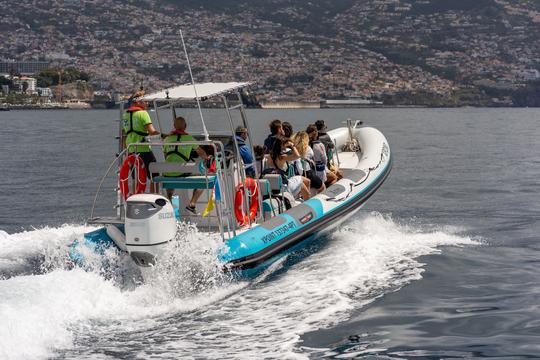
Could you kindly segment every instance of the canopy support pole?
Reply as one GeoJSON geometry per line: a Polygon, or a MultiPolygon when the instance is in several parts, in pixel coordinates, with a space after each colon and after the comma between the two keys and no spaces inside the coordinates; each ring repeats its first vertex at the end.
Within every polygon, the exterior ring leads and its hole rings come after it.
{"type": "MultiPolygon", "coordinates": [[[[253,140],[253,134],[251,131],[245,110],[245,109],[240,91],[236,90],[236,94],[239,102],[238,106],[244,127],[247,128],[249,145],[252,156],[253,161],[251,165],[254,171],[255,175],[255,179],[259,179],[260,174],[258,173],[256,156],[254,151],[253,140]]],[[[259,209],[261,209],[259,215],[262,223],[263,218],[262,203],[263,199],[262,198],[262,191],[259,190],[259,195],[257,200],[259,203],[259,209]]]]}

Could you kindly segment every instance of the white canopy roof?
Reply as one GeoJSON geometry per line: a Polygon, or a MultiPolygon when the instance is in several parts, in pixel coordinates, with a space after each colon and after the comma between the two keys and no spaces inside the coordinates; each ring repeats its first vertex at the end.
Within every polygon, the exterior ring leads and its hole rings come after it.
{"type": "MultiPolygon", "coordinates": [[[[157,92],[143,96],[141,99],[145,101],[164,100],[195,100],[196,97],[193,85],[183,85],[170,88],[157,92]]],[[[227,83],[206,83],[196,84],[197,95],[199,98],[215,96],[248,86],[251,83],[245,82],[229,82],[227,83]]]]}

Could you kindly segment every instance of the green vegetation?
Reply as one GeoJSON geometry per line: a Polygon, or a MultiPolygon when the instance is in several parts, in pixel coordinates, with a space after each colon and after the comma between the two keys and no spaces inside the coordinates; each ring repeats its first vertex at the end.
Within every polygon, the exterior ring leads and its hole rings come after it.
{"type": "Polygon", "coordinates": [[[290,75],[285,78],[285,84],[290,85],[299,83],[308,84],[312,83],[314,79],[314,76],[307,74],[303,73],[305,74],[296,74],[290,75]]]}
{"type": "MultiPolygon", "coordinates": [[[[153,67],[148,67],[140,68],[140,72],[149,75],[153,75],[158,77],[162,79],[166,79],[168,80],[179,76],[183,77],[186,76],[188,70],[186,65],[182,64],[164,64],[159,66],[153,67]]],[[[194,68],[192,73],[197,73],[200,68],[194,68]]]]}
{"type": "Polygon", "coordinates": [[[5,85],[7,85],[11,87],[13,84],[12,80],[9,79],[5,77],[1,76],[0,77],[0,86],[5,85]]]}
{"type": "Polygon", "coordinates": [[[382,54],[389,60],[395,63],[403,65],[410,65],[423,67],[426,66],[424,58],[431,56],[431,50],[426,48],[419,49],[412,47],[397,47],[389,42],[375,41],[366,42],[366,48],[372,51],[382,54]]]}
{"type": "Polygon", "coordinates": [[[427,91],[411,92],[401,92],[390,95],[384,95],[382,99],[385,105],[414,105],[430,107],[447,107],[470,106],[477,106],[482,107],[491,105],[491,98],[476,88],[461,88],[449,95],[445,96],[435,93],[427,91]]]}
{"type": "Polygon", "coordinates": [[[500,98],[507,97],[511,98],[515,106],[526,107],[540,107],[540,81],[536,81],[534,82],[530,82],[525,85],[520,87],[516,89],[512,88],[507,88],[499,86],[484,86],[480,87],[490,96],[500,98]]]}
{"type": "Polygon", "coordinates": [[[487,7],[498,7],[494,0],[473,0],[475,1],[467,0],[433,0],[430,2],[423,2],[419,3],[413,2],[413,11],[420,14],[430,14],[440,12],[444,12],[452,10],[457,11],[468,11],[481,9],[487,7]]]}
{"type": "Polygon", "coordinates": [[[259,45],[256,45],[249,50],[250,55],[256,58],[265,58],[269,56],[269,54],[263,47],[259,45]]]}
{"type": "Polygon", "coordinates": [[[52,67],[43,70],[36,75],[37,85],[39,87],[49,87],[58,85],[60,80],[60,76],[61,74],[62,83],[71,83],[80,80],[89,81],[90,78],[88,74],[84,72],[74,68],[69,68],[63,69],[56,67],[52,67]]]}
{"type": "Polygon", "coordinates": [[[35,104],[42,103],[43,99],[38,96],[34,95],[32,95],[11,93],[5,97],[4,100],[0,101],[1,102],[5,102],[5,103],[13,105],[18,104],[35,104]]]}

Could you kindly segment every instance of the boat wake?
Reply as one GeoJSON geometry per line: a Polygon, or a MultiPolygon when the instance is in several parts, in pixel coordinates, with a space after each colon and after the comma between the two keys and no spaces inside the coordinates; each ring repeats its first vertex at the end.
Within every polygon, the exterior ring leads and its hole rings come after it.
{"type": "Polygon", "coordinates": [[[220,239],[198,231],[194,226],[184,225],[179,233],[179,238],[165,260],[150,269],[129,268],[127,256],[115,251],[106,254],[107,266],[91,261],[87,269],[71,268],[68,261],[69,244],[94,228],[68,225],[58,228],[46,228],[14,234],[0,233],[0,245],[4,250],[0,256],[0,315],[3,320],[0,326],[0,357],[8,359],[59,357],[84,358],[103,356],[179,358],[196,355],[206,358],[307,357],[310,350],[302,348],[299,338],[304,333],[336,324],[347,319],[352,309],[358,309],[385,294],[422,277],[423,264],[417,260],[419,256],[440,253],[442,246],[462,246],[478,244],[474,240],[459,234],[458,229],[426,228],[412,224],[402,224],[378,213],[361,215],[336,232],[312,244],[318,251],[313,251],[301,261],[280,260],[258,278],[251,281],[233,281],[220,271],[215,255],[220,239]]]}

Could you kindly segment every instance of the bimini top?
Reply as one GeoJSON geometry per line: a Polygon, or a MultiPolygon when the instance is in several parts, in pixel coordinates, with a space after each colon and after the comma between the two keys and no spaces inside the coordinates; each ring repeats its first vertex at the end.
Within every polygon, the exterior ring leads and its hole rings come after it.
{"type": "MultiPolygon", "coordinates": [[[[147,101],[152,101],[159,100],[157,101],[178,100],[195,100],[196,98],[195,91],[193,85],[189,84],[190,85],[183,85],[170,88],[143,96],[140,100],[147,101]]],[[[227,83],[206,83],[196,84],[197,97],[200,99],[203,98],[207,98],[226,93],[248,86],[251,83],[245,82],[229,82],[227,83]]]]}

